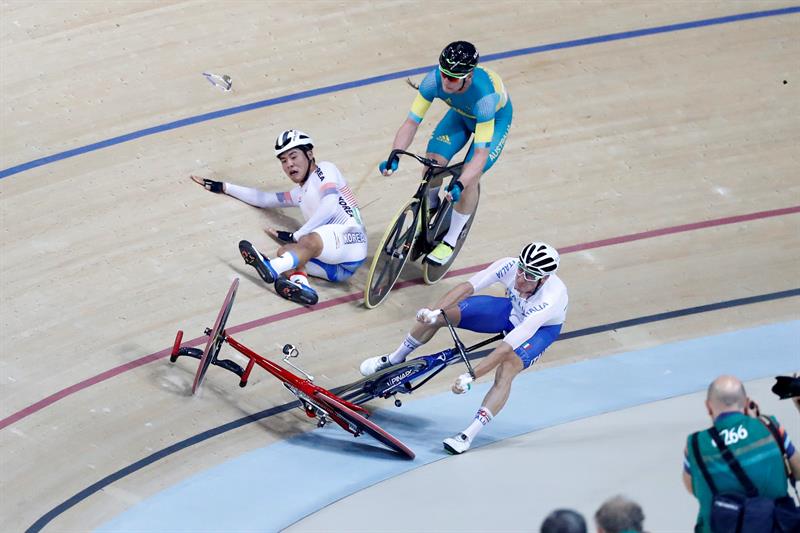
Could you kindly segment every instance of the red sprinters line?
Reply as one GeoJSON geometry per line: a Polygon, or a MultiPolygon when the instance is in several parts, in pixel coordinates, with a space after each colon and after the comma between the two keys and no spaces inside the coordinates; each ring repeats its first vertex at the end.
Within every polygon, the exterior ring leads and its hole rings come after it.
{"type": "MultiPolygon", "coordinates": [[[[558,248],[560,253],[564,254],[625,243],[644,239],[755,220],[800,213],[800,205],[784,208],[764,211],[686,224],[631,234],[558,248]]],[[[111,369],[59,391],[19,411],[0,421],[0,430],[72,394],[128,371],[170,355],[171,347],[111,369]]],[[[358,292],[336,298],[319,303],[312,308],[298,308],[272,315],[226,329],[232,334],[252,329],[261,326],[358,300],[362,297],[362,292],[358,292]]],[[[451,271],[445,277],[453,277],[476,272],[487,267],[490,262],[451,271]]],[[[395,284],[394,291],[410,286],[423,284],[423,279],[413,279],[395,284]]],[[[183,343],[182,346],[196,346],[206,341],[206,337],[202,336],[183,343]]]]}

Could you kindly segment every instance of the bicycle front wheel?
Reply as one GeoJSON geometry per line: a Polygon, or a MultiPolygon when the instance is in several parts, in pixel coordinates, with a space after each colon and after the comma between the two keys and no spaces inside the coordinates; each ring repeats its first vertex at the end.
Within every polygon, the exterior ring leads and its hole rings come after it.
{"type": "Polygon", "coordinates": [[[322,404],[325,405],[343,419],[356,428],[368,434],[386,446],[410,459],[415,459],[415,453],[399,440],[363,416],[347,407],[337,400],[330,396],[317,392],[315,392],[315,399],[322,404]]]}
{"type": "Polygon", "coordinates": [[[414,199],[404,206],[393,220],[383,237],[375,253],[368,276],[364,294],[364,305],[370,309],[376,307],[384,301],[399,277],[403,268],[410,257],[414,242],[419,232],[419,201],[414,199]]]}
{"type": "MultiPolygon", "coordinates": [[[[430,263],[426,261],[423,264],[423,278],[426,284],[433,284],[441,280],[450,269],[456,258],[466,239],[477,212],[478,204],[476,203],[475,209],[459,235],[452,255],[446,264],[441,265],[430,263]]],[[[478,198],[480,198],[480,186],[478,186],[478,198]]]]}
{"type": "Polygon", "coordinates": [[[200,386],[210,365],[216,360],[224,340],[223,332],[235,298],[239,283],[239,279],[237,276],[232,283],[217,317],[215,324],[210,333],[208,342],[205,348],[198,367],[193,384],[192,391],[193,395],[200,386]]]}

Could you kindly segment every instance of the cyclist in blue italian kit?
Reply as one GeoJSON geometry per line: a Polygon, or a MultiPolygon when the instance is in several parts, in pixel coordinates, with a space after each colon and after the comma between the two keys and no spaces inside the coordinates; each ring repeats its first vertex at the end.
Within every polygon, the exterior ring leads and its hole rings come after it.
{"type": "MultiPolygon", "coordinates": [[[[427,257],[428,262],[445,265],[451,256],[459,235],[476,207],[478,199],[478,183],[482,175],[494,165],[503,150],[511,124],[513,112],[511,101],[500,77],[491,70],[478,66],[479,54],[471,42],[457,41],[446,46],[440,55],[438,68],[429,72],[422,81],[408,116],[395,135],[393,149],[406,150],[410,145],[426,112],[435,98],[439,98],[449,105],[450,109],[436,127],[428,144],[426,157],[445,165],[464,147],[474,134],[473,140],[466,157],[463,171],[459,179],[452,183],[447,192],[449,198],[454,204],[450,228],[443,240],[427,257]]],[[[379,168],[383,175],[389,175],[398,168],[398,158],[390,158],[380,164],[379,168]]],[[[429,190],[430,208],[437,207],[439,200],[441,181],[429,190]]]]}
{"type": "Polygon", "coordinates": [[[393,353],[365,359],[360,366],[361,375],[368,376],[404,361],[415,350],[429,341],[445,323],[440,310],[445,310],[451,323],[458,328],[485,333],[506,333],[503,341],[482,361],[474,367],[474,377],[468,373],[460,375],[452,386],[453,393],[462,394],[471,388],[472,382],[496,369],[493,384],[468,427],[458,434],[443,441],[444,449],[453,454],[463,453],[468,450],[476,436],[501,410],[509,398],[512,382],[519,373],[532,365],[559,335],[566,317],[569,294],[564,283],[556,274],[560,263],[560,257],[556,249],[544,242],[532,242],[523,248],[518,257],[504,257],[472,276],[468,281],[458,284],[436,302],[432,309],[424,308],[417,312],[415,324],[393,353]],[[505,296],[477,295],[475,293],[495,284],[505,286],[505,296]]]}

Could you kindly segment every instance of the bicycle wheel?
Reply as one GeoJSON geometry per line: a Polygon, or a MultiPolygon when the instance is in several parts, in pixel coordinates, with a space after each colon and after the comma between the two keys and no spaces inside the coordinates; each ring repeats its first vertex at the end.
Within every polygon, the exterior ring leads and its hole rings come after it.
{"type": "Polygon", "coordinates": [[[430,263],[426,261],[423,264],[423,278],[426,284],[433,284],[442,279],[449,270],[463,245],[466,239],[472,224],[474,222],[480,197],[480,186],[478,186],[478,203],[476,203],[475,209],[459,235],[452,255],[446,264],[440,265],[430,263]]]}
{"type": "Polygon", "coordinates": [[[403,207],[393,220],[383,237],[376,251],[369,271],[364,294],[364,302],[366,307],[370,309],[376,307],[385,300],[401,273],[403,268],[410,256],[414,241],[419,232],[419,200],[413,199],[403,207]]]}
{"type": "Polygon", "coordinates": [[[219,312],[214,326],[209,335],[209,339],[207,343],[202,356],[195,377],[192,389],[192,394],[195,394],[197,390],[202,383],[208,368],[216,359],[224,341],[223,332],[234,301],[235,296],[239,283],[238,277],[233,280],[222,306],[219,312]]]}
{"type": "Polygon", "coordinates": [[[428,366],[427,362],[421,359],[414,359],[390,367],[352,383],[332,390],[335,395],[351,403],[359,405],[378,397],[382,397],[383,392],[401,385],[406,382],[413,376],[428,366]]]}
{"type": "Polygon", "coordinates": [[[415,459],[415,453],[399,440],[360,414],[343,405],[340,401],[319,392],[315,392],[315,400],[326,406],[350,424],[371,436],[386,446],[403,455],[410,459],[415,459]]]}
{"type": "Polygon", "coordinates": [[[375,395],[372,389],[372,385],[374,382],[367,377],[347,385],[337,388],[331,390],[331,392],[344,400],[357,405],[360,405],[369,401],[375,398],[375,395]]]}

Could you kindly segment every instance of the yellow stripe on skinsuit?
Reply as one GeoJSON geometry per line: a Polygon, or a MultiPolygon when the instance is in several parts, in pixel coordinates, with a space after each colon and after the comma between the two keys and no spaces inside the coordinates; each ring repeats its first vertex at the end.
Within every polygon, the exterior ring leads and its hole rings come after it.
{"type": "Polygon", "coordinates": [[[491,144],[495,122],[493,118],[491,120],[479,123],[476,124],[474,143],[484,143],[488,145],[491,144]]]}
{"type": "Polygon", "coordinates": [[[410,112],[413,116],[418,117],[420,122],[429,108],[432,102],[427,100],[418,92],[413,103],[412,104],[410,112]]]}

